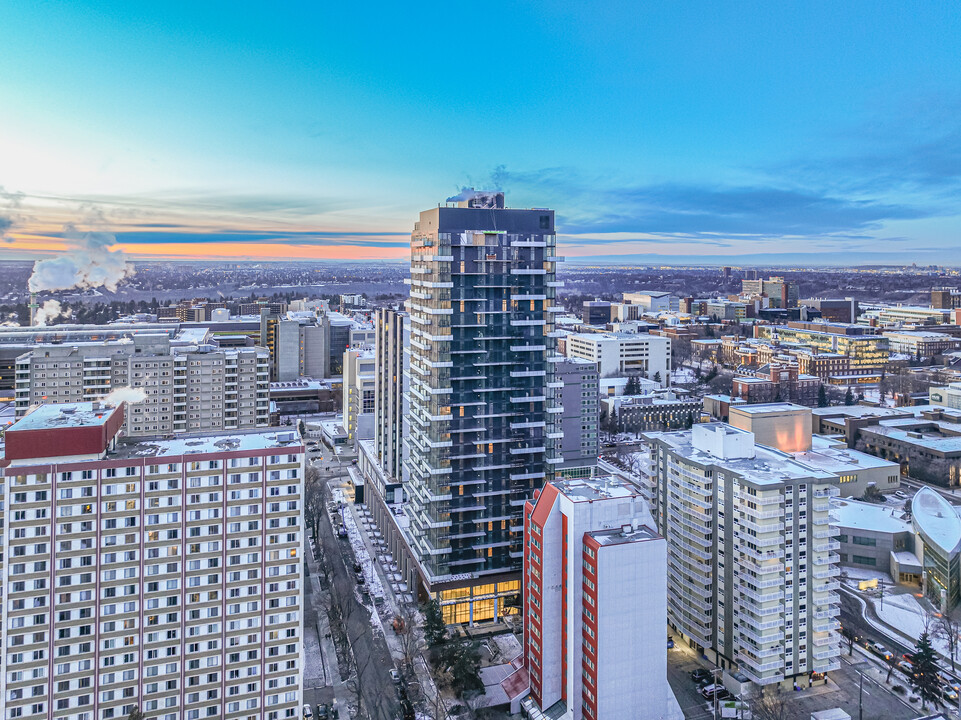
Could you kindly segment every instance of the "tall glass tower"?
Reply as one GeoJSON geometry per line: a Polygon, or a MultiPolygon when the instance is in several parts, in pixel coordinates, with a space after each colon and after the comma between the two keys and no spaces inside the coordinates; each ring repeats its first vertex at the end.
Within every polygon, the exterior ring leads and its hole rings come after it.
{"type": "Polygon", "coordinates": [[[553,475],[553,467],[562,460],[555,448],[562,410],[552,369],[556,354],[556,336],[552,319],[556,293],[554,211],[543,209],[506,209],[503,193],[470,193],[466,200],[422,212],[411,239],[410,344],[410,377],[409,492],[407,541],[422,589],[440,600],[447,622],[481,622],[517,612],[523,551],[523,510],[525,501],[553,475]]]}

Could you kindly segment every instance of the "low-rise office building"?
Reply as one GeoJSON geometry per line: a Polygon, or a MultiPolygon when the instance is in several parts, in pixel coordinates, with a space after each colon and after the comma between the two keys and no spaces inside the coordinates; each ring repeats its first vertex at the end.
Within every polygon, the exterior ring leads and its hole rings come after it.
{"type": "Polygon", "coordinates": [[[609,418],[616,417],[617,424],[621,432],[635,433],[690,427],[699,420],[702,407],[701,400],[689,397],[679,397],[672,391],[659,391],[638,395],[623,395],[604,398],[601,403],[609,418]]]}
{"type": "Polygon", "coordinates": [[[659,382],[663,388],[670,384],[671,362],[671,338],[646,334],[624,333],[585,333],[569,335],[566,339],[565,351],[568,357],[576,357],[596,363],[601,377],[621,377],[633,374],[640,375],[659,382]]]}
{"type": "Polygon", "coordinates": [[[931,357],[955,350],[961,347],[961,339],[944,333],[929,331],[912,331],[905,330],[896,332],[885,332],[883,336],[888,337],[890,352],[905,354],[915,357],[931,357]]]}

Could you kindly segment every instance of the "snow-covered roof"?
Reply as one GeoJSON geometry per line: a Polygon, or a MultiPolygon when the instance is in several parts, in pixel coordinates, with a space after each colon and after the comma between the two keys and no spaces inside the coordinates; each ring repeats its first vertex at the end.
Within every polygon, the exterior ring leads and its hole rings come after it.
{"type": "Polygon", "coordinates": [[[885,505],[856,501],[848,499],[832,499],[831,508],[838,515],[838,525],[839,529],[861,530],[888,533],[911,532],[910,523],[891,507],[885,505]]]}
{"type": "Polygon", "coordinates": [[[961,547],[961,521],[955,509],[941,494],[929,487],[924,487],[915,494],[911,505],[914,525],[927,543],[935,546],[948,556],[955,554],[961,547]]]}

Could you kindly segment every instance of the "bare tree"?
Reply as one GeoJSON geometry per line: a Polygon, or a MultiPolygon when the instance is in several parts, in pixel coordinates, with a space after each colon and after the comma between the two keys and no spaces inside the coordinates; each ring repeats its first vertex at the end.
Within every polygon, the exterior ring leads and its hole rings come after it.
{"type": "Polygon", "coordinates": [[[352,632],[351,627],[351,620],[363,606],[351,595],[345,601],[344,605],[334,602],[332,606],[340,617],[340,629],[347,646],[344,653],[345,661],[341,670],[342,676],[347,675],[346,684],[352,695],[352,701],[357,713],[352,717],[365,717],[370,720],[370,709],[365,707],[364,698],[365,687],[363,678],[373,659],[369,643],[366,652],[360,651],[357,641],[367,632],[363,624],[358,624],[357,629],[352,632]]]}
{"type": "Polygon", "coordinates": [[[308,465],[305,474],[305,502],[304,506],[305,522],[311,529],[315,538],[318,534],[321,518],[325,515],[328,490],[326,481],[321,477],[318,469],[313,465],[308,465]]]}
{"type": "Polygon", "coordinates": [[[402,603],[398,613],[395,618],[395,630],[399,638],[404,658],[405,666],[409,672],[413,672],[413,661],[417,654],[426,646],[420,631],[420,620],[417,612],[408,603],[402,603]]]}
{"type": "Polygon", "coordinates": [[[853,631],[846,627],[842,627],[841,635],[847,646],[848,654],[850,657],[853,653],[853,646],[856,639],[856,636],[853,631]]]}
{"type": "Polygon", "coordinates": [[[780,689],[772,690],[765,691],[762,690],[751,704],[752,717],[756,720],[787,720],[789,716],[790,698],[788,694],[780,692],[780,689]]]}
{"type": "Polygon", "coordinates": [[[956,668],[956,660],[959,642],[959,634],[961,634],[961,621],[945,614],[938,619],[935,632],[938,636],[943,638],[947,644],[953,672],[956,668]]]}
{"type": "Polygon", "coordinates": [[[892,674],[899,661],[899,657],[891,652],[890,656],[885,658],[885,662],[888,668],[885,682],[890,683],[892,674]]]}

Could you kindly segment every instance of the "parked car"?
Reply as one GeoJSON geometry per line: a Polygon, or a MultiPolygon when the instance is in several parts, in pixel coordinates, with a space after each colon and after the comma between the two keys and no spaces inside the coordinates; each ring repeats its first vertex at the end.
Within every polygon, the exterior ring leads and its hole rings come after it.
{"type": "Polygon", "coordinates": [[[303,705],[303,718],[313,718],[313,714],[311,706],[308,704],[303,705]]]}
{"type": "Polygon", "coordinates": [[[700,693],[704,699],[708,700],[712,700],[717,692],[718,693],[724,689],[722,685],[712,683],[700,689],[700,693]]]}
{"type": "Polygon", "coordinates": [[[893,493],[894,497],[899,499],[904,500],[908,497],[906,493],[900,490],[898,490],[893,493]]]}
{"type": "Polygon", "coordinates": [[[357,573],[355,577],[356,577],[356,581],[358,585],[362,585],[365,583],[365,579],[362,573],[357,573]]]}
{"type": "Polygon", "coordinates": [[[355,561],[352,565],[352,568],[355,573],[359,573],[362,571],[362,567],[359,563],[355,561]]]}
{"type": "Polygon", "coordinates": [[[340,525],[337,532],[339,538],[344,539],[348,537],[348,533],[346,525],[340,525]]]}
{"type": "Polygon", "coordinates": [[[674,648],[675,644],[674,640],[671,636],[667,636],[667,649],[671,649],[674,648]]]}
{"type": "Polygon", "coordinates": [[[319,704],[317,708],[317,720],[328,720],[330,716],[329,709],[327,704],[319,704]]]}
{"type": "Polygon", "coordinates": [[[401,676],[397,669],[389,669],[389,674],[392,682],[395,684],[400,684],[401,680],[401,676]]]}
{"type": "Polygon", "coordinates": [[[719,702],[723,702],[729,700],[734,699],[734,695],[730,691],[725,688],[723,688],[715,694],[713,699],[717,700],[719,702]]]}
{"type": "Polygon", "coordinates": [[[709,680],[712,678],[712,674],[707,670],[703,668],[698,668],[693,671],[690,674],[691,679],[696,683],[706,679],[709,680]]]}
{"type": "Polygon", "coordinates": [[[868,647],[869,650],[880,657],[885,660],[889,660],[894,657],[892,653],[879,643],[873,641],[868,647]]]}

